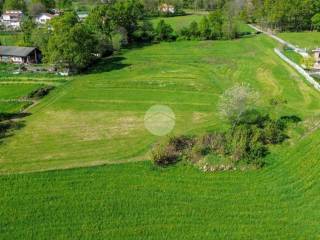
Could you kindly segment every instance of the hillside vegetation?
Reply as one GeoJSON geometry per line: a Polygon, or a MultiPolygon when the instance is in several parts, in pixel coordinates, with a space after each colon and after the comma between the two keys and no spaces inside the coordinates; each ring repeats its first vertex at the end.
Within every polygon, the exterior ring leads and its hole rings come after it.
{"type": "Polygon", "coordinates": [[[220,119],[216,113],[218,98],[227,88],[238,82],[247,82],[262,94],[260,100],[264,108],[272,110],[273,115],[297,115],[303,118],[311,114],[314,115],[318,105],[317,93],[304,82],[300,77],[273,54],[273,42],[263,37],[238,40],[240,41],[162,43],[154,46],[130,50],[119,56],[109,59],[96,68],[97,73],[78,77],[70,84],[55,92],[32,110],[32,115],[26,119],[26,127],[16,133],[16,136],[8,139],[2,148],[1,165],[1,172],[5,173],[89,165],[138,159],[145,160],[145,153],[156,139],[145,130],[143,123],[143,117],[148,108],[155,104],[166,104],[172,108],[177,118],[175,133],[186,133],[214,127],[219,128],[220,119]],[[269,105],[272,98],[285,98],[289,103],[276,107],[269,105]],[[237,56],[234,60],[231,56],[237,56]],[[267,63],[269,67],[264,69],[267,63]]]}
{"type": "Polygon", "coordinates": [[[1,147],[1,174],[86,166],[105,163],[120,163],[101,167],[4,176],[0,178],[2,195],[0,199],[2,207],[0,211],[1,238],[44,238],[53,235],[63,239],[85,237],[121,239],[270,239],[316,239],[320,234],[318,226],[319,208],[317,198],[319,190],[317,182],[319,176],[318,161],[319,129],[319,94],[302,79],[298,74],[279,59],[273,52],[274,42],[263,35],[234,41],[178,42],[161,44],[129,50],[102,63],[91,74],[80,76],[57,90],[31,110],[32,115],[26,118],[26,126],[17,132],[15,136],[9,137],[1,147]],[[174,133],[198,133],[211,129],[220,129],[224,126],[216,112],[218,98],[229,87],[242,82],[248,83],[261,94],[260,103],[264,109],[276,117],[287,115],[297,115],[304,121],[289,132],[290,139],[278,147],[274,147],[266,160],[268,165],[260,171],[232,172],[205,174],[194,168],[180,165],[162,170],[155,168],[148,162],[132,163],[137,161],[148,160],[147,154],[150,145],[160,140],[144,130],[143,119],[145,111],[154,104],[166,104],[175,111],[177,121],[174,133]],[[271,99],[282,99],[288,102],[274,106],[270,104],[271,99]]]}

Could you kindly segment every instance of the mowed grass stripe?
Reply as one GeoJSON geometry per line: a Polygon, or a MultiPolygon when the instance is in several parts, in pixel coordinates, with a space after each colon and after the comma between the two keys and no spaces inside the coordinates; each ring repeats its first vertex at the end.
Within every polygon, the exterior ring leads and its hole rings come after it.
{"type": "Polygon", "coordinates": [[[32,110],[34,114],[27,118],[27,126],[1,146],[1,173],[8,173],[83,166],[94,164],[113,163],[105,166],[60,171],[0,176],[1,197],[0,220],[0,237],[5,238],[34,238],[45,239],[49,236],[57,236],[63,239],[88,238],[109,239],[317,239],[320,233],[318,222],[320,214],[318,196],[320,189],[318,182],[320,173],[318,162],[320,158],[318,151],[320,131],[309,129],[306,125],[319,115],[319,94],[305,83],[298,74],[279,59],[273,52],[274,42],[264,36],[235,41],[207,42],[188,42],[166,43],[124,52],[122,63],[128,66],[121,69],[80,77],[55,92],[32,110]],[[221,129],[223,124],[216,111],[219,95],[232,85],[244,81],[260,92],[260,106],[276,117],[295,114],[306,121],[294,127],[290,133],[291,139],[280,146],[272,148],[265,168],[259,171],[233,172],[206,174],[192,167],[180,165],[162,170],[156,168],[149,162],[123,163],[148,159],[147,150],[160,139],[149,134],[143,127],[144,112],[150,107],[150,99],[177,100],[173,106],[178,119],[174,133],[200,133],[206,130],[221,129]],[[176,85],[166,85],[168,79],[160,77],[169,69],[178,71],[183,68],[184,60],[178,55],[184,55],[187,66],[195,58],[197,80],[189,77],[183,82],[183,75],[192,73],[193,69],[182,71],[180,79],[169,78],[176,85]],[[169,91],[147,93],[148,87],[153,88],[151,75],[161,76],[153,81],[162,82],[169,91]],[[161,58],[152,53],[153,63],[135,65],[135,60],[154,52],[162,52],[161,58]],[[288,101],[286,105],[270,106],[270,99],[280,97],[288,101]],[[183,107],[181,103],[189,103],[191,98],[193,103],[209,104],[203,108],[199,105],[183,107]],[[139,83],[139,90],[129,91],[128,87],[139,83]],[[82,99],[94,101],[106,101],[107,105],[93,102],[81,102],[82,99]],[[127,104],[131,101],[144,102],[146,104],[127,104]],[[192,88],[193,83],[199,86],[200,92],[192,88]],[[123,100],[119,103],[109,102],[115,99],[123,100]],[[169,64],[176,59],[176,65],[169,64]]]}
{"type": "MultiPolygon", "coordinates": [[[[175,133],[192,132],[198,129],[216,128],[220,120],[216,112],[219,95],[228,87],[236,83],[245,82],[249,83],[261,93],[261,105],[268,106],[270,101],[273,97],[282,97],[288,100],[289,104],[277,108],[275,114],[291,114],[294,107],[301,116],[310,114],[317,109],[317,98],[314,91],[308,87],[300,88],[296,86],[305,85],[300,76],[278,59],[272,51],[273,42],[264,37],[257,38],[220,42],[188,42],[166,43],[129,51],[124,51],[120,62],[124,67],[120,69],[78,77],[50,97],[34,108],[35,114],[27,118],[27,126],[6,142],[3,148],[4,155],[1,160],[5,163],[22,161],[21,155],[28,159],[40,159],[52,168],[58,167],[59,149],[65,149],[67,157],[60,157],[66,165],[68,157],[73,158],[71,152],[84,148],[92,152],[91,161],[101,159],[101,155],[105,154],[106,163],[109,156],[114,155],[109,149],[115,148],[120,153],[118,158],[124,160],[125,156],[121,157],[122,152],[128,151],[127,147],[131,145],[139,145],[139,138],[147,139],[150,145],[156,139],[145,130],[143,123],[143,115],[153,104],[168,104],[176,112],[178,124],[175,129],[175,133]],[[97,140],[106,146],[99,154],[95,153],[95,144],[97,140]],[[28,150],[29,146],[33,146],[33,142],[38,144],[37,156],[33,156],[28,150]],[[137,59],[142,61],[144,55],[154,59],[146,64],[136,64],[137,59]],[[163,76],[167,75],[169,71],[174,72],[169,81],[165,79],[159,80],[163,76]],[[198,67],[189,69],[184,66],[190,62],[194,62],[198,67]],[[126,147],[120,144],[118,139],[129,139],[126,147]],[[196,79],[190,78],[183,79],[184,74],[198,76],[196,79]],[[162,86],[159,91],[155,90],[153,81],[162,86]],[[262,67],[271,66],[264,73],[260,74],[262,67]],[[30,140],[29,144],[21,144],[26,137],[30,140]],[[312,105],[309,113],[301,110],[308,107],[312,105]],[[160,76],[157,80],[152,80],[152,76],[160,76]],[[56,156],[54,161],[49,155],[56,156]],[[41,137],[41,143],[36,139],[41,137]],[[236,61],[231,57],[236,56],[236,61]],[[179,76],[178,80],[173,76],[179,76]],[[134,87],[137,82],[138,87],[134,87]],[[51,154],[47,153],[51,149],[51,154]]],[[[36,166],[32,163],[32,169],[28,169],[27,159],[18,170],[33,170],[36,166]]],[[[146,149],[142,145],[138,149],[146,149]]],[[[86,156],[84,162],[90,159],[86,156]]],[[[4,163],[3,171],[6,171],[4,163]]]]}

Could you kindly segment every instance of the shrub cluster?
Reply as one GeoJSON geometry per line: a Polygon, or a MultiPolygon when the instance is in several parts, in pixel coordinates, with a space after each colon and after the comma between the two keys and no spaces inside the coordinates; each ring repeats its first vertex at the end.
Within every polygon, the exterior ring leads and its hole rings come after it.
{"type": "Polygon", "coordinates": [[[239,32],[237,21],[233,18],[228,18],[221,10],[217,10],[210,13],[208,17],[204,16],[198,24],[196,21],[191,22],[189,26],[182,29],[179,35],[179,38],[189,40],[209,40],[228,39],[232,39],[236,38],[240,36],[240,30],[239,32]]]}
{"type": "Polygon", "coordinates": [[[183,159],[183,157],[187,154],[188,150],[192,148],[194,144],[194,139],[193,137],[185,136],[180,136],[178,137],[172,137],[165,141],[165,142],[158,144],[153,148],[151,153],[153,162],[157,165],[160,166],[166,166],[174,164],[183,159]]]}
{"type": "Polygon", "coordinates": [[[10,133],[13,130],[21,128],[24,124],[23,122],[14,120],[12,119],[17,118],[19,117],[14,115],[16,114],[10,114],[0,113],[0,144],[2,143],[1,139],[7,137],[10,133]]]}
{"type": "Polygon", "coordinates": [[[177,39],[182,40],[208,40],[229,39],[233,39],[239,37],[241,35],[238,29],[238,26],[235,20],[227,18],[221,11],[217,10],[211,13],[210,13],[208,17],[204,16],[198,24],[196,21],[191,22],[189,26],[182,28],[177,34],[173,29],[170,24],[161,19],[154,30],[151,23],[145,22],[139,25],[137,30],[133,34],[135,42],[152,42],[153,40],[160,41],[172,41],[177,39]]]}
{"type": "Polygon", "coordinates": [[[44,97],[48,95],[51,90],[53,90],[54,87],[52,86],[45,86],[47,87],[42,87],[31,92],[28,96],[28,98],[33,99],[39,99],[44,97]]]}
{"type": "Polygon", "coordinates": [[[213,154],[229,160],[234,167],[240,164],[245,164],[260,168],[265,165],[264,158],[269,154],[268,146],[282,143],[288,137],[285,132],[288,124],[299,122],[301,119],[295,116],[286,116],[276,120],[271,119],[269,115],[262,115],[257,112],[248,112],[242,116],[239,122],[227,131],[223,132],[219,132],[209,133],[199,137],[189,137],[183,136],[170,138],[167,142],[157,145],[152,152],[152,157],[153,161],[156,165],[163,166],[174,164],[181,160],[185,159],[192,163],[196,163],[209,154],[213,154]]]}

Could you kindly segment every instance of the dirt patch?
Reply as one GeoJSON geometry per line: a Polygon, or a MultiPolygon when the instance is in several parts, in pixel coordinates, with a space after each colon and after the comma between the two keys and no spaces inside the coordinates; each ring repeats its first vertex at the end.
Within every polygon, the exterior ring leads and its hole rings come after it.
{"type": "Polygon", "coordinates": [[[259,68],[256,73],[258,79],[263,82],[263,83],[268,85],[271,89],[270,93],[274,93],[274,95],[281,95],[282,89],[281,90],[277,81],[273,75],[271,71],[263,68],[259,68]]]}
{"type": "Polygon", "coordinates": [[[107,112],[85,111],[78,112],[72,111],[51,111],[45,113],[49,116],[46,117],[47,121],[39,125],[35,126],[37,128],[35,132],[53,135],[59,135],[65,138],[72,138],[79,141],[93,141],[121,137],[129,135],[135,131],[140,131],[143,129],[143,118],[135,115],[129,112],[122,113],[107,112]]]}
{"type": "Polygon", "coordinates": [[[208,118],[209,114],[208,113],[198,112],[194,112],[192,115],[192,122],[195,123],[201,123],[205,122],[208,118]]]}

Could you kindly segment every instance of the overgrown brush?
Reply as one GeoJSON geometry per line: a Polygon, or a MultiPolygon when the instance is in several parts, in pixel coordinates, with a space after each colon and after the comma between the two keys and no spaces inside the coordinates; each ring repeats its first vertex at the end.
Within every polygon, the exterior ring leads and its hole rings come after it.
{"type": "Polygon", "coordinates": [[[40,99],[46,96],[50,93],[50,91],[54,89],[54,87],[52,86],[44,86],[46,87],[42,87],[31,92],[28,96],[29,99],[40,99]]]}
{"type": "Polygon", "coordinates": [[[203,159],[207,156],[214,155],[225,160],[228,164],[223,163],[212,168],[205,163],[207,169],[233,169],[239,165],[253,166],[255,168],[262,168],[265,164],[264,158],[269,154],[268,146],[273,145],[280,144],[288,138],[285,132],[289,123],[294,123],[302,120],[298,117],[294,116],[286,116],[276,120],[271,119],[268,115],[263,115],[255,111],[251,111],[243,114],[236,125],[224,132],[217,132],[209,133],[196,137],[181,136],[177,137],[173,137],[166,141],[157,145],[152,151],[152,157],[154,164],[161,166],[166,166],[175,164],[183,159],[193,164],[203,163],[203,159]]]}
{"type": "Polygon", "coordinates": [[[192,148],[194,144],[194,138],[192,137],[184,136],[181,136],[177,137],[172,137],[165,141],[156,145],[152,150],[151,154],[152,156],[153,163],[159,166],[166,166],[174,164],[181,160],[188,150],[192,148]]]}

